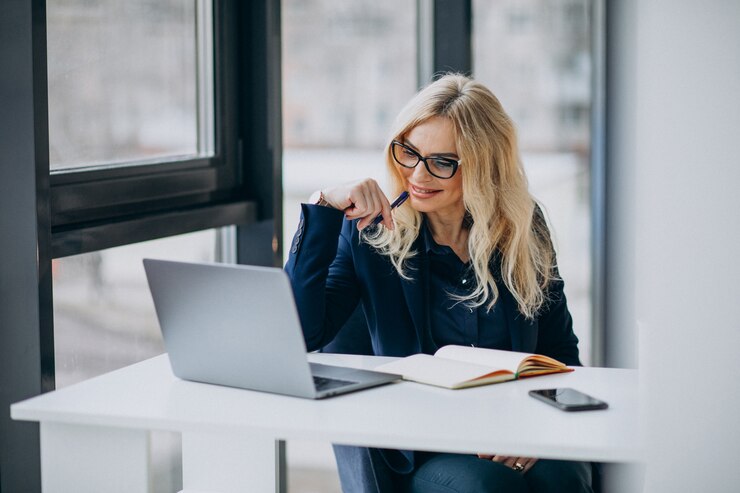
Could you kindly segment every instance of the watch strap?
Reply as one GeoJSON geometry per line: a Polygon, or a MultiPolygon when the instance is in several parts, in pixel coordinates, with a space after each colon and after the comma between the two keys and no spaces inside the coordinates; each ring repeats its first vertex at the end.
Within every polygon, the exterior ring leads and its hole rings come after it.
{"type": "Polygon", "coordinates": [[[313,194],[310,200],[310,202],[314,204],[314,205],[325,206],[330,206],[329,202],[325,200],[323,193],[323,191],[318,191],[313,194]]]}

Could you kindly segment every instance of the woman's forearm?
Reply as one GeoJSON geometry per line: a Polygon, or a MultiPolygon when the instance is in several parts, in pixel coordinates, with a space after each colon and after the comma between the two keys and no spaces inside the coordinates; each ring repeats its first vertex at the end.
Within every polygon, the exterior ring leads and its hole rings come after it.
{"type": "Polygon", "coordinates": [[[359,298],[359,294],[348,242],[342,239],[343,215],[342,211],[320,206],[303,204],[300,224],[292,243],[288,261],[284,267],[290,279],[308,351],[319,349],[332,340],[356,306],[359,298]]]}

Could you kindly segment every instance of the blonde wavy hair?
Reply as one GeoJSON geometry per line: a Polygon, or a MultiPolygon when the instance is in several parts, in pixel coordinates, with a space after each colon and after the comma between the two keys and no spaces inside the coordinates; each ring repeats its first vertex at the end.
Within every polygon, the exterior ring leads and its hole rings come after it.
{"type": "MultiPolygon", "coordinates": [[[[475,289],[466,296],[454,298],[472,307],[484,306],[490,311],[500,296],[494,279],[498,275],[516,300],[520,313],[531,320],[547,300],[547,285],[557,277],[553,247],[544,218],[528,190],[528,183],[520,160],[515,127],[492,92],[475,80],[459,74],[446,74],[423,89],[405,106],[396,119],[385,155],[394,197],[407,188],[406,182],[391,154],[390,141],[402,139],[411,129],[435,116],[447,117],[453,124],[462,180],[464,206],[470,223],[468,249],[476,280],[475,289]],[[491,262],[497,255],[500,259],[500,272],[491,272],[491,262]]],[[[394,210],[395,230],[377,228],[375,232],[364,235],[364,240],[388,257],[400,276],[411,280],[406,268],[406,261],[417,254],[412,247],[422,224],[422,214],[407,206],[394,210]]]]}

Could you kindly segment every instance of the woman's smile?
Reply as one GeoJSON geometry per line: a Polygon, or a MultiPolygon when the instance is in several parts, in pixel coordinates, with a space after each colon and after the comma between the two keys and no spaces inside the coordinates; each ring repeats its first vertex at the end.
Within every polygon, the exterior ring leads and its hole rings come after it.
{"type": "Polygon", "coordinates": [[[415,197],[421,199],[425,199],[430,198],[436,195],[441,192],[441,190],[435,189],[431,189],[417,186],[413,184],[409,183],[409,192],[415,197]]]}

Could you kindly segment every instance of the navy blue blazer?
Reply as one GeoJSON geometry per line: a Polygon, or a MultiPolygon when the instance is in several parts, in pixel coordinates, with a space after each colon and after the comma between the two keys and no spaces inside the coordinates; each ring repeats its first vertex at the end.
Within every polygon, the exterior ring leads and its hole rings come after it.
{"type": "MultiPolygon", "coordinates": [[[[432,340],[428,311],[428,261],[420,237],[413,247],[417,254],[406,263],[411,280],[401,278],[387,257],[378,253],[370,246],[360,240],[355,221],[345,221],[342,211],[322,206],[302,204],[302,214],[285,269],[290,278],[308,351],[319,350],[331,342],[361,301],[375,356],[405,356],[421,352],[434,353],[437,348],[432,340]]],[[[529,320],[519,313],[516,301],[502,282],[497,282],[501,302],[506,304],[505,311],[514,351],[544,354],[569,365],[580,365],[577,343],[561,280],[551,282],[548,291],[548,302],[535,319],[529,320]]],[[[414,467],[414,451],[380,450],[380,454],[393,472],[387,473],[375,463],[362,463],[359,469],[369,468],[370,474],[358,474],[356,456],[367,457],[362,448],[352,447],[335,448],[340,474],[349,474],[353,482],[361,484],[361,491],[374,491],[370,480],[377,482],[379,475],[410,473],[414,467]]],[[[538,208],[535,219],[545,221],[538,208]]],[[[493,260],[493,273],[497,273],[493,260]]]]}
{"type": "MultiPolygon", "coordinates": [[[[383,356],[405,356],[420,352],[433,353],[437,348],[432,340],[426,300],[428,296],[428,262],[419,238],[414,246],[417,253],[407,264],[411,280],[401,279],[387,257],[376,252],[374,248],[361,241],[354,221],[345,220],[341,211],[326,207],[302,204],[302,214],[285,269],[290,277],[308,351],[317,350],[330,343],[361,301],[375,354],[383,356]]],[[[547,355],[569,365],[580,365],[577,343],[561,280],[550,283],[547,295],[549,300],[534,319],[527,319],[519,313],[516,301],[502,282],[497,283],[501,302],[506,303],[507,324],[511,334],[512,350],[547,355]]],[[[545,220],[537,210],[536,220],[545,220]]]]}

